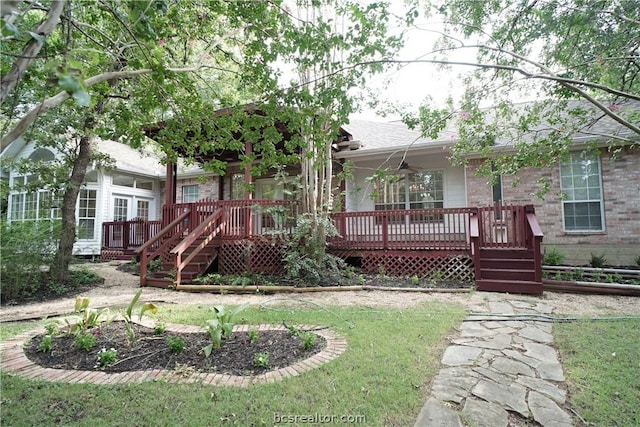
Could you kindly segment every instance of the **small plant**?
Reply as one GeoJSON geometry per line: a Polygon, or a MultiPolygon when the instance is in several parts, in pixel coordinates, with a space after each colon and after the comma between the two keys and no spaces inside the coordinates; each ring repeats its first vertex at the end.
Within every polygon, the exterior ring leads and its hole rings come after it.
{"type": "Polygon", "coordinates": [[[420,279],[419,278],[417,275],[413,275],[411,278],[411,284],[414,286],[418,286],[419,284],[420,279]]]}
{"type": "Polygon", "coordinates": [[[291,337],[295,337],[299,335],[300,334],[300,330],[296,327],[295,326],[291,326],[287,328],[291,337]]]}
{"type": "Polygon", "coordinates": [[[254,284],[254,280],[250,277],[244,276],[236,276],[231,279],[230,285],[235,286],[239,286],[243,287],[248,286],[254,284]]]}
{"type": "Polygon", "coordinates": [[[438,283],[443,281],[444,279],[444,274],[442,271],[436,270],[432,272],[430,276],[432,282],[434,283],[438,283]]]}
{"type": "Polygon", "coordinates": [[[182,337],[178,336],[170,336],[166,338],[166,343],[168,347],[170,352],[175,354],[180,353],[184,350],[185,345],[184,340],[182,337]]]}
{"type": "MultiPolygon", "coordinates": [[[[127,335],[130,341],[135,341],[135,333],[132,326],[132,320],[133,310],[141,295],[143,289],[140,289],[134,296],[127,308],[124,312],[121,312],[125,325],[127,335]]],[[[157,307],[152,303],[144,303],[140,309],[139,315],[139,319],[141,319],[145,312],[149,311],[153,314],[157,313],[157,307]]]]}
{"type": "Polygon", "coordinates": [[[47,335],[57,335],[59,332],[59,323],[55,321],[52,321],[44,325],[47,335]]]}
{"type": "Polygon", "coordinates": [[[159,270],[162,264],[162,260],[160,258],[156,258],[148,262],[147,266],[147,270],[150,272],[154,272],[159,270]]]}
{"type": "Polygon", "coordinates": [[[607,263],[606,257],[605,257],[604,253],[600,255],[597,255],[593,253],[591,253],[591,257],[589,263],[592,268],[600,268],[604,267],[607,263]]]}
{"type": "Polygon", "coordinates": [[[269,353],[267,352],[263,352],[261,353],[255,353],[253,357],[253,362],[254,366],[259,367],[265,367],[268,365],[269,361],[269,353]]]}
{"type": "Polygon", "coordinates": [[[101,321],[102,314],[108,313],[108,309],[106,308],[99,310],[89,308],[90,300],[88,297],[77,296],[75,301],[74,312],[82,314],[71,317],[77,321],[75,322],[66,318],[65,321],[68,326],[69,333],[74,333],[81,329],[85,330],[97,326],[101,321]]]}
{"type": "Polygon", "coordinates": [[[363,275],[359,275],[358,278],[358,284],[360,285],[364,285],[365,283],[365,279],[363,275]]]}
{"type": "Polygon", "coordinates": [[[231,337],[234,323],[233,322],[234,317],[248,307],[248,304],[243,304],[230,311],[223,306],[216,306],[212,307],[212,311],[214,312],[216,317],[206,321],[205,328],[212,343],[203,348],[206,357],[210,356],[212,349],[220,347],[223,339],[227,339],[231,337]]]}
{"type": "Polygon", "coordinates": [[[258,338],[258,332],[257,330],[252,328],[248,332],[248,338],[250,343],[253,344],[258,338]]]}
{"type": "Polygon", "coordinates": [[[640,267],[640,255],[639,255],[637,256],[636,256],[634,260],[636,265],[639,267],[640,267]]]}
{"type": "Polygon", "coordinates": [[[166,329],[166,324],[162,322],[158,322],[154,327],[153,331],[154,335],[161,335],[165,333],[166,329]]]}
{"type": "Polygon", "coordinates": [[[548,247],[544,249],[543,264],[545,265],[556,266],[561,264],[565,258],[565,255],[561,251],[554,247],[548,247]]]}
{"type": "Polygon", "coordinates": [[[108,349],[102,348],[97,355],[97,366],[103,367],[107,367],[113,364],[117,359],[117,351],[113,348],[108,349]]]}
{"type": "Polygon", "coordinates": [[[38,351],[43,352],[47,352],[51,351],[53,340],[53,336],[49,334],[43,337],[39,345],[38,350],[38,351]]]}
{"type": "Polygon", "coordinates": [[[387,277],[386,271],[384,267],[385,266],[379,265],[378,270],[378,276],[383,279],[387,277]]]}
{"type": "Polygon", "coordinates": [[[87,351],[91,350],[94,346],[96,342],[96,337],[91,333],[87,331],[82,331],[77,333],[74,337],[73,346],[78,349],[82,350],[87,351]]]}
{"type": "Polygon", "coordinates": [[[300,334],[300,337],[303,343],[303,347],[305,350],[309,350],[314,346],[316,339],[316,335],[311,332],[306,331],[300,334]]]}

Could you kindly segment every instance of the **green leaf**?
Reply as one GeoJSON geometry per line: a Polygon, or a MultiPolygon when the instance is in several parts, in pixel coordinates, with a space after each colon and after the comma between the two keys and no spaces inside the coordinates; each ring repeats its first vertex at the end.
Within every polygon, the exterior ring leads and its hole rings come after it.
{"type": "Polygon", "coordinates": [[[5,36],[18,36],[20,33],[17,27],[10,23],[6,22],[3,19],[2,24],[2,35],[5,36]]]}
{"type": "Polygon", "coordinates": [[[73,97],[77,104],[81,106],[85,107],[89,106],[91,101],[91,97],[85,90],[81,89],[73,93],[73,97]]]}
{"type": "Polygon", "coordinates": [[[29,31],[28,34],[34,39],[43,44],[45,43],[45,37],[39,34],[29,31]]]}
{"type": "Polygon", "coordinates": [[[60,88],[64,90],[68,93],[73,94],[81,89],[81,85],[79,81],[75,78],[69,75],[61,75],[58,80],[58,84],[60,88]]]}
{"type": "Polygon", "coordinates": [[[127,318],[131,320],[132,312],[134,307],[141,295],[142,291],[142,289],[140,289],[134,296],[132,300],[128,306],[126,310],[127,318]]]}

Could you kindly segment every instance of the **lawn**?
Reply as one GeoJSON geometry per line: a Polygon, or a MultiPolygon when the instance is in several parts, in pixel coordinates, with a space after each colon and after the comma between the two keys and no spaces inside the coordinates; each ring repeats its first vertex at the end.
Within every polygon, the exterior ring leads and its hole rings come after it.
{"type": "Polygon", "coordinates": [[[620,321],[583,321],[572,323],[563,323],[554,325],[555,340],[561,354],[563,367],[569,388],[569,400],[574,411],[591,426],[640,426],[640,319],[620,321]]]}
{"type": "MultiPolygon", "coordinates": [[[[446,337],[463,319],[465,312],[460,306],[431,303],[409,310],[391,310],[360,307],[342,308],[328,307],[251,309],[242,313],[242,323],[313,324],[330,326],[347,339],[348,348],[339,358],[305,374],[282,381],[243,388],[203,386],[199,384],[181,385],[159,382],[113,386],[76,385],[28,381],[2,374],[2,422],[6,425],[76,425],[80,426],[151,425],[179,425],[192,426],[215,425],[264,426],[279,425],[278,418],[319,414],[323,417],[343,417],[369,425],[412,425],[426,397],[426,389],[437,372],[441,356],[447,343],[446,337]]],[[[166,322],[202,325],[210,315],[208,306],[160,306],[158,318],[166,322]]],[[[35,325],[28,323],[2,327],[2,340],[35,325]]]]}

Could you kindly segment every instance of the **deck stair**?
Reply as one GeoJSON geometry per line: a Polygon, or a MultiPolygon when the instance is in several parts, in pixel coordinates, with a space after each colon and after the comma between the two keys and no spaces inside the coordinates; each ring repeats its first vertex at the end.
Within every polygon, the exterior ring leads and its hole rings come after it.
{"type": "Polygon", "coordinates": [[[471,218],[471,237],[473,246],[476,284],[478,290],[540,295],[543,291],[541,268],[541,242],[543,236],[534,213],[533,206],[507,206],[498,205],[483,209],[479,209],[478,215],[471,218]]]}

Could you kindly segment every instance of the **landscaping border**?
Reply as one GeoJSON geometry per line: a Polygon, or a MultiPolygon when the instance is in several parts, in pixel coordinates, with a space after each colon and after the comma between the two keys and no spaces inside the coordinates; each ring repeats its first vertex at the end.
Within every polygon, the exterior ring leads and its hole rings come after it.
{"type": "MultiPolygon", "coordinates": [[[[299,330],[309,330],[326,339],[326,347],[321,351],[308,358],[299,361],[292,365],[254,376],[243,376],[215,373],[197,372],[189,375],[166,369],[162,369],[109,373],[101,371],[92,371],[45,368],[28,359],[24,351],[24,345],[32,338],[46,332],[44,327],[39,327],[18,335],[11,339],[0,343],[0,355],[2,363],[1,371],[26,379],[69,383],[112,384],[139,383],[149,381],[164,381],[174,383],[200,383],[206,385],[247,387],[252,384],[269,383],[296,376],[334,360],[347,349],[346,339],[339,336],[331,329],[321,329],[316,325],[295,325],[299,330]]],[[[262,325],[234,325],[234,332],[248,331],[250,327],[260,331],[277,330],[289,330],[282,325],[260,324],[262,325]]],[[[205,332],[204,328],[195,325],[167,324],[165,329],[170,332],[187,333],[205,332]]],[[[153,321],[144,319],[136,323],[148,327],[153,327],[153,321]]]]}

